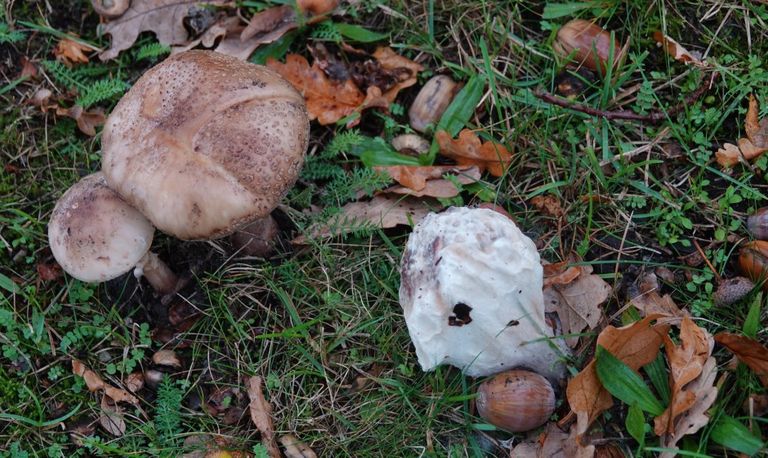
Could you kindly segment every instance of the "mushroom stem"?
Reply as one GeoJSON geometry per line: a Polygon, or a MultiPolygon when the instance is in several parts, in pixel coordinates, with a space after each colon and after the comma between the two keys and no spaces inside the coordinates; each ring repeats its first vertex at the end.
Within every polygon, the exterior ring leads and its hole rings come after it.
{"type": "Polygon", "coordinates": [[[155,253],[148,251],[138,262],[134,270],[134,274],[137,278],[143,275],[158,294],[170,294],[175,293],[179,278],[155,253]]]}
{"type": "Polygon", "coordinates": [[[267,257],[273,252],[279,231],[278,225],[274,218],[270,214],[264,217],[256,219],[231,235],[231,241],[235,249],[243,255],[261,257],[267,257]]]}

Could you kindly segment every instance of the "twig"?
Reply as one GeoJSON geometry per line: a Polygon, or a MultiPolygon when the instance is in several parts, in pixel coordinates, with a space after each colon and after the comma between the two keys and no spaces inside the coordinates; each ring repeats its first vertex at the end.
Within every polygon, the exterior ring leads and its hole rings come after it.
{"type": "Polygon", "coordinates": [[[705,253],[701,247],[695,239],[691,239],[696,249],[708,267],[713,273],[718,284],[722,282],[722,278],[707,257],[705,253]]]}
{"type": "Polygon", "coordinates": [[[565,108],[595,116],[602,117],[609,120],[620,119],[654,123],[658,123],[669,117],[673,116],[685,108],[693,103],[706,93],[711,87],[718,75],[718,72],[713,72],[706,83],[701,85],[692,93],[687,96],[683,102],[665,111],[658,109],[644,115],[638,114],[629,110],[603,110],[577,103],[556,96],[545,91],[534,91],[534,95],[545,102],[565,108]]]}

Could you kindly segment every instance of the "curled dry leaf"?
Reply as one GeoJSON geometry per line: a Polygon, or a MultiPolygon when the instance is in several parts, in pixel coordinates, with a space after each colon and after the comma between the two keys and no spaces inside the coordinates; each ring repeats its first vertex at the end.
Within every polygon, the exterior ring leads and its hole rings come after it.
{"type": "Polygon", "coordinates": [[[262,381],[260,376],[253,376],[248,379],[248,384],[247,391],[250,402],[249,408],[252,421],[260,432],[263,444],[267,449],[271,458],[280,458],[280,453],[274,435],[274,431],[272,419],[272,407],[265,398],[262,389],[262,381]]]}
{"type": "Polygon", "coordinates": [[[742,160],[749,161],[760,156],[768,150],[768,118],[759,120],[759,105],[754,95],[750,95],[748,110],[745,121],[745,128],[746,138],[741,138],[737,140],[738,146],[730,143],[725,143],[716,153],[716,159],[719,165],[725,168],[732,167],[742,160]]]}
{"type": "Polygon", "coordinates": [[[158,350],[152,357],[152,362],[157,365],[168,366],[175,368],[181,368],[181,362],[176,353],[170,350],[158,350]]]}
{"type": "Polygon", "coordinates": [[[741,361],[749,367],[757,375],[764,387],[768,387],[768,348],[762,345],[756,340],[743,336],[731,333],[723,333],[715,334],[714,340],[724,346],[736,356],[741,361]]]}
{"type": "MultiPolygon", "coordinates": [[[[254,51],[260,46],[271,43],[281,38],[285,33],[298,27],[294,8],[288,5],[283,5],[266,9],[255,14],[246,27],[242,27],[237,21],[234,26],[219,26],[216,31],[225,30],[224,37],[214,51],[235,57],[242,60],[247,60],[254,51]]],[[[238,18],[227,18],[226,21],[238,18]]],[[[218,26],[212,26],[210,30],[218,26]]]]}
{"type": "Polygon", "coordinates": [[[390,47],[378,47],[372,56],[377,59],[382,68],[395,74],[398,81],[382,94],[390,103],[394,102],[398,93],[403,89],[413,86],[418,81],[417,77],[419,72],[423,71],[423,66],[394,52],[390,47]]]}
{"type": "Polygon", "coordinates": [[[28,102],[29,103],[40,108],[44,113],[50,109],[56,108],[59,106],[56,104],[49,104],[50,99],[53,94],[50,90],[44,88],[36,91],[33,95],[28,102]]]}
{"type": "Polygon", "coordinates": [[[692,64],[699,67],[703,67],[707,65],[701,61],[701,60],[673,39],[659,31],[655,31],[653,34],[653,38],[659,47],[663,47],[665,52],[670,55],[673,59],[686,64],[692,64]]]}
{"type": "Polygon", "coordinates": [[[320,124],[324,125],[331,124],[352,113],[362,104],[365,98],[362,93],[352,81],[348,79],[342,82],[337,82],[328,78],[316,62],[311,67],[304,57],[294,54],[288,54],[285,64],[272,59],[267,60],[267,66],[281,74],[287,80],[304,96],[307,103],[307,109],[311,120],[317,119],[320,124]]]}
{"type": "Polygon", "coordinates": [[[479,181],[481,176],[479,168],[475,166],[388,166],[384,167],[375,167],[376,170],[387,172],[391,177],[401,185],[388,188],[384,192],[396,194],[405,194],[420,197],[424,196],[440,198],[449,198],[458,195],[460,191],[452,181],[444,178],[447,174],[451,176],[462,185],[470,184],[479,181]]]}
{"type": "Polygon", "coordinates": [[[225,0],[133,0],[129,9],[124,12],[122,16],[105,24],[101,32],[111,35],[111,43],[110,48],[100,54],[100,59],[104,61],[116,58],[120,52],[131,47],[141,32],[152,31],[160,43],[169,46],[186,44],[188,37],[188,33],[184,25],[184,21],[193,7],[215,6],[224,4],[225,0]]]}
{"type": "MultiPolygon", "coordinates": [[[[665,324],[652,325],[652,321],[656,320],[660,316],[652,315],[630,325],[619,328],[608,326],[601,332],[597,339],[597,345],[600,345],[635,371],[653,361],[659,352],[664,337],[668,332],[669,326],[665,324]]],[[[596,363],[593,359],[582,371],[569,381],[566,391],[568,403],[577,416],[577,423],[573,430],[577,439],[581,437],[598,416],[613,405],[613,400],[611,395],[600,383],[596,370],[596,363]]]]}
{"type": "Polygon", "coordinates": [[[640,277],[636,284],[631,285],[628,290],[631,304],[644,316],[655,315],[663,315],[667,316],[680,317],[684,316],[684,312],[680,310],[669,294],[659,295],[659,286],[657,277],[655,273],[647,273],[640,277]]]}
{"type": "MultiPolygon", "coordinates": [[[[548,286],[544,287],[545,310],[550,313],[556,312],[562,324],[564,334],[578,334],[586,328],[593,329],[597,326],[602,316],[601,304],[607,300],[611,292],[611,286],[596,275],[592,274],[593,268],[588,265],[583,266],[570,266],[555,275],[556,281],[551,276],[548,286]]],[[[574,347],[578,342],[578,335],[564,339],[569,346],[574,347]]]]}
{"type": "Polygon", "coordinates": [[[105,395],[109,397],[116,402],[127,402],[138,406],[139,402],[137,398],[124,390],[116,388],[105,383],[101,377],[93,371],[88,369],[80,360],[72,359],[72,374],[83,377],[86,383],[88,390],[92,392],[103,390],[105,395]]]}
{"type": "MultiPolygon", "coordinates": [[[[330,237],[347,233],[366,226],[385,228],[390,228],[400,225],[414,225],[423,219],[426,215],[443,207],[438,201],[431,199],[417,199],[409,196],[399,197],[380,194],[369,201],[347,203],[342,208],[340,214],[333,216],[328,222],[309,229],[312,238],[330,237]]],[[[306,244],[306,237],[302,236],[292,240],[294,244],[306,244]]]]}
{"type": "Polygon", "coordinates": [[[279,442],[284,448],[286,458],[317,458],[317,456],[311,448],[302,442],[295,436],[291,434],[280,436],[279,442]]]}
{"type": "Polygon", "coordinates": [[[86,45],[74,40],[67,38],[61,38],[53,52],[57,60],[70,67],[74,65],[88,63],[89,59],[85,53],[95,50],[90,46],[86,45]]]}
{"type": "Polygon", "coordinates": [[[314,15],[321,15],[329,13],[335,9],[339,5],[339,0],[297,0],[296,3],[300,11],[314,15]]]}
{"type": "Polygon", "coordinates": [[[438,131],[435,136],[443,155],[454,160],[460,165],[476,165],[483,171],[488,170],[493,176],[501,176],[509,165],[511,161],[511,155],[505,147],[497,143],[488,141],[483,143],[475,133],[465,128],[459,134],[458,139],[453,140],[447,131],[438,131]]]}
{"type": "MultiPolygon", "coordinates": [[[[694,394],[695,398],[691,406],[681,415],[676,420],[674,426],[674,434],[666,434],[660,437],[660,445],[665,448],[674,449],[678,441],[684,436],[696,433],[710,421],[707,412],[714,403],[717,397],[717,388],[715,384],[717,372],[717,365],[714,357],[708,357],[699,376],[686,387],[687,391],[694,394]]],[[[671,458],[677,455],[673,452],[663,452],[659,458],[671,458]]]]}
{"type": "Polygon", "coordinates": [[[119,437],[125,433],[126,429],[126,423],[123,415],[123,411],[121,407],[115,403],[110,401],[109,396],[103,395],[101,401],[101,413],[99,419],[101,426],[109,433],[114,436],[119,437]]]}
{"type": "Polygon", "coordinates": [[[127,376],[124,384],[130,392],[135,393],[142,389],[145,381],[143,373],[139,372],[133,372],[127,376]]]}
{"type": "Polygon", "coordinates": [[[705,364],[710,357],[714,344],[712,336],[703,329],[697,326],[690,317],[684,316],[680,328],[680,344],[676,345],[668,335],[664,335],[664,344],[670,368],[671,394],[670,404],[665,411],[654,419],[654,431],[659,436],[676,434],[676,426],[678,418],[693,407],[699,394],[686,386],[699,377],[705,364]]]}
{"type": "Polygon", "coordinates": [[[85,111],[80,105],[76,105],[67,109],[60,107],[57,108],[56,113],[57,115],[71,118],[75,120],[80,131],[89,136],[95,136],[96,132],[95,128],[104,124],[106,120],[103,110],[99,109],[91,111],[85,111]]]}
{"type": "Polygon", "coordinates": [[[556,458],[569,458],[568,452],[568,445],[571,440],[568,433],[561,430],[554,421],[547,424],[545,431],[533,440],[528,440],[518,443],[511,451],[510,456],[516,458],[535,458],[539,457],[556,458]]]}

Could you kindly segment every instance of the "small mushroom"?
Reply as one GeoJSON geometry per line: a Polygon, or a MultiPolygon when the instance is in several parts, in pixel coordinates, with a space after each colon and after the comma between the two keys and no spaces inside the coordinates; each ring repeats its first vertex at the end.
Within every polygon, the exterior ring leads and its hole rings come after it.
{"type": "Polygon", "coordinates": [[[263,258],[269,256],[275,248],[275,243],[279,232],[279,228],[276,221],[270,214],[265,217],[257,219],[234,233],[229,237],[236,251],[243,255],[261,257],[263,258]]]}
{"type": "Polygon", "coordinates": [[[220,53],[196,50],[177,54],[146,72],[119,102],[106,122],[102,138],[103,161],[102,169],[110,186],[128,202],[144,214],[158,229],[184,240],[205,240],[226,236],[253,220],[269,215],[298,177],[308,142],[309,124],[304,98],[276,72],[220,53]]]}
{"type": "Polygon", "coordinates": [[[141,213],[127,203],[107,185],[103,174],[96,173],[85,177],[66,191],[56,204],[49,223],[48,236],[53,255],[65,271],[75,278],[87,282],[103,282],[117,277],[133,269],[137,275],[143,274],[158,293],[165,294],[174,292],[178,277],[150,250],[154,232],[152,225],[141,213]]]}
{"type": "Polygon", "coordinates": [[[430,144],[427,140],[420,136],[415,134],[402,134],[392,139],[391,144],[398,152],[415,156],[422,154],[427,153],[430,147],[430,144]]]}
{"type": "Polygon", "coordinates": [[[110,19],[119,17],[130,7],[130,0],[90,0],[95,11],[102,16],[110,19]]]}
{"type": "Polygon", "coordinates": [[[442,364],[452,364],[471,376],[487,375],[520,366],[529,368],[554,380],[563,375],[564,367],[558,360],[565,351],[561,340],[550,340],[553,334],[545,321],[543,291],[543,272],[538,253],[532,240],[525,236],[509,218],[492,209],[455,207],[439,214],[430,214],[417,225],[408,240],[401,264],[401,284],[399,294],[407,326],[421,366],[426,371],[442,364]]]}

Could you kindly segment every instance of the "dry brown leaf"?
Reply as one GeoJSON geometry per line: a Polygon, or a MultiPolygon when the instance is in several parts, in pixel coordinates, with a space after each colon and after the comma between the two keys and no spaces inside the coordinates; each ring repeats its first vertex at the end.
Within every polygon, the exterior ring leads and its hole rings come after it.
{"type": "Polygon", "coordinates": [[[44,112],[58,107],[58,104],[50,104],[49,101],[53,94],[50,90],[42,88],[36,91],[33,95],[28,102],[29,103],[40,108],[44,112]]]}
{"type": "Polygon", "coordinates": [[[109,397],[116,402],[127,402],[135,405],[139,405],[139,400],[125,390],[119,389],[105,383],[101,377],[93,371],[88,369],[80,360],[72,359],[72,373],[84,378],[87,387],[90,392],[94,392],[99,390],[103,390],[105,395],[109,397]]]}
{"type": "MultiPolygon", "coordinates": [[[[586,328],[593,329],[597,326],[602,316],[601,304],[607,300],[611,292],[611,286],[596,275],[592,274],[593,268],[588,265],[578,266],[579,274],[575,279],[566,284],[559,285],[555,283],[544,288],[544,296],[546,312],[557,312],[562,324],[564,334],[578,334],[586,328]]],[[[578,336],[565,337],[565,342],[572,347],[578,343],[578,336]]]]}
{"type": "Polygon", "coordinates": [[[142,389],[145,381],[143,373],[139,372],[133,372],[127,376],[124,384],[127,389],[131,392],[135,393],[142,389]]]}
{"type": "Polygon", "coordinates": [[[759,117],[759,105],[756,98],[751,93],[749,102],[749,106],[745,122],[745,132],[747,137],[754,146],[758,148],[768,148],[768,118],[760,120],[759,117]]]}
{"type": "Polygon", "coordinates": [[[111,402],[108,396],[104,395],[101,400],[101,413],[99,419],[101,426],[109,433],[114,436],[119,437],[125,433],[126,429],[126,423],[122,413],[122,408],[115,403],[111,402]]]}
{"type": "Polygon", "coordinates": [[[447,131],[438,131],[435,136],[443,155],[454,160],[460,165],[476,165],[483,171],[488,170],[493,176],[501,176],[509,165],[511,161],[511,155],[504,146],[490,141],[483,143],[475,133],[467,129],[460,131],[458,140],[453,140],[447,131]]]}
{"type": "Polygon", "coordinates": [[[291,434],[287,434],[280,437],[279,441],[284,448],[286,458],[317,458],[317,456],[311,448],[302,442],[295,436],[291,434]]]}
{"type": "Polygon", "coordinates": [[[742,160],[742,156],[738,146],[731,143],[725,143],[715,154],[717,163],[724,168],[728,168],[732,167],[737,164],[742,160]]]}
{"type": "Polygon", "coordinates": [[[653,34],[653,38],[656,42],[658,46],[663,47],[666,53],[670,55],[673,59],[686,64],[692,64],[700,67],[707,66],[702,61],[673,39],[659,31],[655,31],[653,34]]]}
{"type": "Polygon", "coordinates": [[[674,302],[669,294],[659,295],[659,286],[657,276],[653,273],[645,273],[639,280],[636,285],[632,285],[629,290],[630,300],[631,304],[644,316],[653,315],[663,315],[677,317],[681,317],[685,315],[674,302]]]}
{"type": "Polygon", "coordinates": [[[570,458],[566,453],[567,445],[570,440],[568,433],[561,430],[554,421],[547,424],[545,431],[533,440],[527,440],[519,443],[510,451],[510,458],[570,458]]]}
{"type": "MultiPolygon", "coordinates": [[[[310,229],[311,238],[329,237],[344,234],[366,225],[384,228],[390,228],[400,225],[414,225],[423,219],[429,212],[437,210],[443,207],[438,201],[431,199],[419,199],[408,196],[403,197],[380,194],[369,201],[347,203],[341,209],[340,214],[333,216],[329,222],[310,229]]],[[[304,244],[308,240],[303,235],[291,241],[295,244],[304,244]]]]}
{"type": "Polygon", "coordinates": [[[544,214],[552,217],[559,218],[564,215],[564,211],[559,200],[554,195],[542,195],[531,198],[531,204],[544,214]]]}
{"type": "Polygon", "coordinates": [[[764,387],[768,387],[768,349],[757,341],[747,337],[731,333],[723,333],[715,334],[714,340],[724,346],[742,362],[752,369],[760,380],[764,387]]]}
{"type": "Polygon", "coordinates": [[[98,108],[92,111],[85,111],[80,105],[76,105],[67,109],[59,106],[56,111],[57,115],[69,117],[75,120],[80,131],[89,136],[95,136],[96,132],[95,128],[104,124],[106,120],[106,117],[102,109],[98,108]]]}
{"type": "Polygon", "coordinates": [[[250,402],[249,408],[251,419],[261,434],[262,443],[267,449],[270,457],[275,458],[280,458],[280,453],[275,439],[272,418],[272,406],[268,403],[263,394],[261,377],[257,376],[253,376],[248,379],[248,384],[247,391],[250,402]]]}
{"type": "Polygon", "coordinates": [[[310,67],[308,62],[303,56],[289,53],[284,64],[272,59],[267,60],[267,66],[281,74],[285,78],[304,96],[307,103],[307,108],[311,120],[317,119],[320,124],[324,125],[331,124],[352,113],[362,104],[365,98],[359,89],[349,79],[340,84],[329,79],[316,63],[310,67]]]}
{"type": "Polygon", "coordinates": [[[19,75],[19,78],[23,78],[36,79],[38,75],[38,70],[36,66],[32,62],[32,61],[25,56],[21,56],[21,61],[22,69],[19,75]]]}
{"type": "Polygon", "coordinates": [[[56,60],[71,68],[74,65],[88,63],[89,59],[85,53],[85,52],[94,51],[92,47],[73,40],[68,38],[62,38],[57,44],[54,53],[56,60]]]}
{"type": "Polygon", "coordinates": [[[59,279],[63,275],[63,271],[61,267],[57,262],[53,261],[54,262],[48,263],[40,262],[36,264],[36,268],[38,276],[42,281],[51,281],[59,279]]]}
{"type": "MultiPolygon", "coordinates": [[[[598,336],[597,343],[623,362],[635,371],[651,362],[656,358],[663,340],[669,329],[668,325],[651,325],[652,321],[656,320],[659,316],[651,315],[635,323],[619,328],[608,326],[598,336]]],[[[598,416],[613,405],[613,399],[609,392],[602,386],[597,375],[594,359],[582,371],[569,381],[566,391],[568,403],[577,416],[577,423],[573,429],[577,439],[581,437],[598,416]]]]}
{"type": "Polygon", "coordinates": [[[298,27],[294,8],[288,5],[283,5],[266,9],[255,14],[247,26],[243,27],[238,24],[234,27],[225,28],[221,26],[218,28],[226,30],[225,35],[214,51],[235,57],[242,60],[247,60],[250,56],[259,46],[271,43],[282,37],[285,33],[298,27]]]}
{"type": "Polygon", "coordinates": [[[111,43],[110,48],[100,54],[100,59],[104,61],[116,58],[120,52],[131,47],[141,32],[152,31],[160,43],[169,46],[185,44],[188,40],[188,33],[184,25],[184,21],[192,7],[199,7],[219,5],[225,4],[225,0],[133,0],[129,9],[124,12],[122,16],[105,24],[101,32],[111,35],[111,43]]]}
{"type": "Polygon", "coordinates": [[[690,317],[684,316],[680,328],[680,345],[676,345],[668,335],[664,336],[666,354],[670,366],[671,394],[670,404],[664,412],[654,419],[654,432],[659,436],[667,434],[674,435],[677,418],[692,408],[696,400],[697,393],[685,388],[688,384],[700,376],[705,363],[710,356],[714,345],[714,340],[705,330],[697,326],[690,317]]]}
{"type": "Polygon", "coordinates": [[[158,350],[152,357],[152,361],[154,364],[179,368],[182,366],[181,361],[174,351],[170,350],[158,350]]]}
{"type": "Polygon", "coordinates": [[[417,83],[418,79],[417,77],[419,72],[423,71],[423,66],[394,52],[390,47],[378,47],[373,55],[381,65],[382,68],[389,71],[396,72],[398,78],[398,82],[384,92],[383,97],[391,103],[394,102],[400,90],[410,87],[417,83]]]}
{"type": "Polygon", "coordinates": [[[443,198],[449,198],[460,194],[454,183],[442,177],[446,175],[452,175],[460,184],[469,184],[480,180],[480,172],[478,167],[474,166],[383,166],[374,169],[386,172],[402,186],[397,186],[386,189],[387,193],[412,195],[418,197],[425,196],[443,198]]]}
{"type": "MultiPolygon", "coordinates": [[[[707,412],[714,403],[717,397],[717,389],[715,385],[717,370],[717,365],[714,357],[709,357],[706,361],[699,376],[687,386],[687,390],[695,395],[695,400],[688,410],[677,418],[674,425],[675,434],[667,434],[660,437],[660,446],[666,448],[676,448],[676,444],[683,436],[693,434],[698,431],[710,421],[707,412]]],[[[660,458],[671,458],[677,454],[673,452],[664,452],[660,454],[660,458]]]]}
{"type": "Polygon", "coordinates": [[[543,268],[544,282],[543,284],[544,288],[552,286],[563,286],[569,284],[581,275],[581,267],[572,265],[571,261],[563,261],[556,263],[547,263],[542,266],[543,268]]]}

